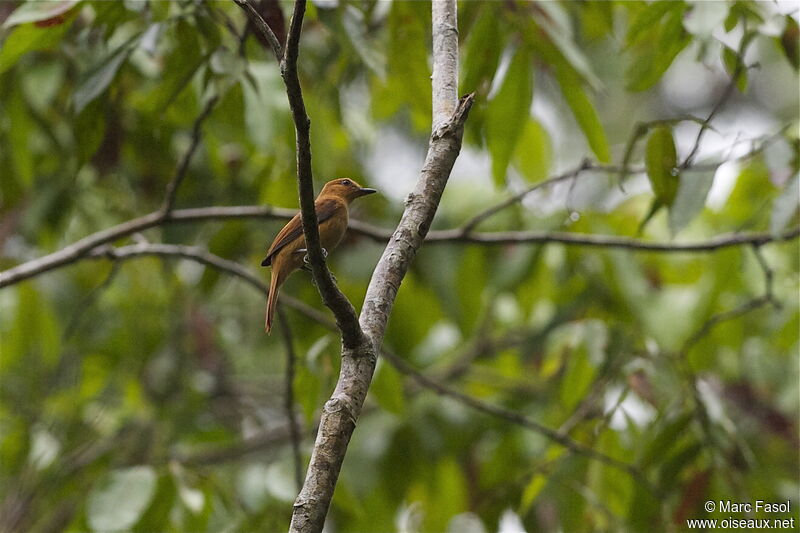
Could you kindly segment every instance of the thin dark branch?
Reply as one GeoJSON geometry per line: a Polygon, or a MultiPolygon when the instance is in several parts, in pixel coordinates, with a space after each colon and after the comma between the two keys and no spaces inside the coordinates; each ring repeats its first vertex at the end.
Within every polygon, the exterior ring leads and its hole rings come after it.
{"type": "MultiPolygon", "coordinates": [[[[269,289],[258,277],[236,262],[224,259],[209,252],[203,248],[181,245],[141,243],[139,244],[119,247],[101,246],[84,256],[89,259],[99,259],[106,258],[117,261],[153,256],[158,257],[187,259],[215,269],[226,274],[239,278],[266,296],[269,289]]],[[[279,295],[279,304],[285,305],[299,312],[308,318],[329,328],[336,327],[325,314],[297,299],[283,293],[279,295]]]]}
{"type": "Polygon", "coordinates": [[[174,175],[166,187],[165,196],[161,211],[162,216],[167,216],[174,206],[178,189],[186,175],[192,158],[200,142],[202,125],[212,111],[218,100],[217,95],[209,98],[200,114],[198,115],[193,124],[190,144],[183,156],[177,167],[174,175]]]}
{"type": "Polygon", "coordinates": [[[365,338],[359,325],[355,309],[346,297],[338,288],[326,264],[320,241],[318,221],[315,209],[315,199],[311,160],[310,129],[310,120],[305,107],[297,69],[297,62],[299,54],[299,42],[306,5],[305,0],[296,0],[281,68],[281,72],[285,85],[296,133],[296,152],[298,191],[300,200],[301,216],[308,258],[315,284],[326,306],[331,309],[341,332],[343,345],[346,349],[353,349],[365,343],[365,338]]]}
{"type": "Polygon", "coordinates": [[[464,236],[460,229],[431,231],[425,243],[447,243],[460,242],[474,244],[536,244],[555,243],[593,247],[602,247],[654,252],[709,252],[732,246],[751,245],[759,245],[796,239],[800,233],[800,228],[794,228],[776,236],[768,233],[740,233],[724,234],[704,241],[684,243],[668,243],[650,242],[636,238],[563,232],[536,231],[538,230],[476,233],[464,236]]]}
{"type": "Polygon", "coordinates": [[[484,402],[473,397],[462,393],[432,379],[419,372],[411,366],[402,358],[385,349],[381,353],[399,372],[411,377],[422,386],[437,393],[454,399],[465,405],[474,409],[521,426],[536,432],[577,454],[593,459],[620,470],[630,475],[645,488],[655,494],[655,490],[639,469],[633,465],[613,458],[572,439],[566,434],[545,426],[534,420],[514,411],[484,402]]]}
{"type": "MultiPolygon", "coordinates": [[[[530,231],[506,232],[483,232],[464,235],[461,228],[449,230],[430,231],[424,242],[431,244],[459,243],[482,245],[513,244],[539,244],[556,243],[568,245],[617,248],[639,251],[668,253],[677,252],[710,252],[728,247],[747,245],[761,246],[766,244],[791,240],[800,236],[800,228],[795,228],[778,235],[767,233],[741,233],[723,234],[705,241],[686,243],[662,243],[645,241],[633,238],[565,232],[530,231]]],[[[225,207],[209,207],[174,210],[164,219],[157,211],[90,235],[55,252],[21,264],[0,273],[0,288],[5,287],[79,261],[89,252],[98,247],[147,229],[168,224],[213,220],[242,219],[248,218],[286,220],[295,215],[296,211],[268,206],[229,206],[225,207]]],[[[350,219],[350,230],[379,242],[386,242],[392,237],[392,231],[363,222],[350,219]]]]}
{"type": "Polygon", "coordinates": [[[744,57],[747,47],[752,39],[747,33],[746,22],[743,18],[744,29],[743,34],[737,54],[737,60],[735,68],[730,80],[722,95],[716,103],[707,117],[701,122],[700,127],[690,152],[681,164],[679,168],[683,170],[689,167],[698,152],[704,135],[707,130],[711,128],[712,121],[728,101],[732,95],[740,77],[745,71],[744,57]]]}
{"type": "Polygon", "coordinates": [[[282,307],[278,307],[279,325],[284,342],[286,354],[287,364],[285,376],[285,396],[284,405],[289,423],[289,428],[293,455],[296,487],[298,491],[301,489],[303,481],[302,470],[301,437],[295,411],[294,384],[296,357],[293,340],[292,332],[286,315],[282,307]]]}
{"type": "MultiPolygon", "coordinates": [[[[628,166],[628,161],[624,161],[622,165],[613,165],[603,164],[592,161],[587,158],[573,168],[527,187],[516,194],[480,212],[465,222],[460,228],[465,235],[470,233],[482,222],[499,212],[521,201],[532,193],[543,188],[565,181],[574,180],[588,172],[602,172],[624,176],[630,174],[638,174],[646,172],[646,168],[628,166]]],[[[707,172],[716,170],[720,165],[726,162],[745,160],[760,153],[768,146],[783,135],[789,125],[787,124],[776,132],[762,139],[762,142],[746,153],[733,158],[727,158],[718,162],[714,162],[691,165],[683,169],[684,172],[707,172]]],[[[691,120],[702,124],[702,120],[693,117],[676,119],[658,120],[642,124],[637,128],[646,130],[650,126],[666,123],[670,123],[691,120]]]]}
{"type": "MultiPolygon", "coordinates": [[[[711,332],[714,327],[723,322],[738,318],[754,310],[769,304],[778,309],[782,306],[775,297],[773,291],[773,281],[774,273],[762,254],[760,249],[761,243],[751,243],[755,257],[764,275],[764,292],[759,296],[755,297],[732,309],[718,313],[712,316],[707,320],[703,324],[694,334],[687,339],[679,353],[683,355],[687,354],[690,348],[696,344],[704,337],[711,332]]],[[[800,229],[795,231],[800,234],[800,229]]]]}
{"type": "Polygon", "coordinates": [[[595,167],[587,158],[582,163],[575,168],[563,173],[528,187],[507,199],[498,203],[474,216],[463,224],[460,229],[463,235],[467,235],[480,223],[506,208],[519,202],[533,192],[540,189],[566,180],[573,179],[584,171],[591,169],[595,167]]]}
{"type": "Polygon", "coordinates": [[[752,248],[755,257],[764,275],[764,295],[773,306],[778,309],[781,309],[781,304],[774,295],[773,287],[774,277],[774,272],[763,255],[760,245],[754,244],[752,248]]]}
{"type": "Polygon", "coordinates": [[[251,22],[269,44],[279,64],[283,61],[283,56],[284,52],[280,43],[272,30],[263,18],[254,7],[249,0],[234,0],[234,2],[242,8],[251,22]]]}

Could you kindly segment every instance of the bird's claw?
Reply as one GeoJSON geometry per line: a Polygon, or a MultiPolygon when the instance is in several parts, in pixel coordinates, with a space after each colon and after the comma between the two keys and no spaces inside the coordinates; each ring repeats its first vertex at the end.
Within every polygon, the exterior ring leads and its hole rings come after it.
{"type": "MultiPolygon", "coordinates": [[[[301,253],[305,254],[303,258],[303,263],[305,264],[301,268],[305,270],[310,270],[310,261],[307,252],[307,248],[300,248],[296,250],[296,253],[301,253]]],[[[327,250],[325,248],[321,248],[322,253],[324,258],[327,258],[328,254],[327,250]]]]}

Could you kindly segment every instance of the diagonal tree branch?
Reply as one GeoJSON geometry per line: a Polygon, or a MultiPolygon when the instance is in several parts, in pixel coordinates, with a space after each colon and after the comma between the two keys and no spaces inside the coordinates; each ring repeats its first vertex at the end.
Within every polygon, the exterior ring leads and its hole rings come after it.
{"type": "Polygon", "coordinates": [[[305,0],[296,0],[281,67],[281,72],[285,85],[296,133],[297,175],[301,214],[308,257],[315,283],[325,304],[333,313],[342,335],[342,342],[345,349],[354,349],[365,343],[365,338],[359,326],[355,309],[346,297],[338,288],[326,264],[320,241],[318,222],[315,208],[311,157],[310,134],[310,120],[306,112],[297,70],[297,63],[299,52],[299,42],[306,4],[305,0]]]}
{"type": "Polygon", "coordinates": [[[656,491],[639,469],[633,465],[606,455],[569,437],[566,432],[553,429],[542,424],[517,412],[498,406],[489,404],[473,397],[462,393],[432,379],[419,372],[397,355],[387,350],[383,350],[382,354],[399,372],[410,377],[423,387],[433,391],[440,395],[450,397],[471,408],[524,427],[537,433],[575,453],[600,462],[629,474],[639,483],[654,495],[656,491]]]}

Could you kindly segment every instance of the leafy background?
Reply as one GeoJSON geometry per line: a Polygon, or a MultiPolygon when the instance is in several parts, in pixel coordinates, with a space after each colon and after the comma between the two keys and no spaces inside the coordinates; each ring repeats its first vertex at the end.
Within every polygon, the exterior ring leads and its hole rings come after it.
{"type": "MultiPolygon", "coordinates": [[[[633,465],[635,475],[567,449],[540,433],[434,392],[382,359],[340,478],[329,517],[331,531],[515,531],[680,530],[686,518],[726,517],[702,510],[705,500],[798,502],[798,247],[796,238],[783,243],[675,253],[523,242],[489,246],[457,240],[424,246],[399,292],[385,347],[430,378],[476,400],[524,415],[602,454],[633,465]]],[[[264,295],[240,279],[190,261],[157,257],[117,260],[88,258],[0,290],[0,529],[7,531],[273,531],[287,528],[299,469],[307,464],[317,415],[337,378],[338,339],[325,326],[290,308],[282,310],[291,337],[262,334],[264,295]],[[302,428],[301,462],[295,460],[286,402],[302,428]]],[[[433,228],[457,228],[483,209],[559,173],[575,170],[573,178],[542,187],[481,223],[475,231],[532,230],[627,236],[664,243],[695,242],[738,231],[780,234],[798,224],[798,10],[792,2],[472,2],[459,3],[461,91],[477,93],[462,151],[433,228]]],[[[242,38],[245,17],[232,1],[0,2],[0,268],[7,269],[160,207],[166,186],[191,143],[192,126],[211,96],[219,100],[199,127],[202,139],[178,194],[177,207],[247,205],[295,207],[294,134],[276,62],[254,36],[242,38]]],[[[318,183],[348,175],[385,193],[360,202],[353,217],[392,229],[422,163],[430,125],[430,4],[422,2],[319,1],[309,4],[300,61],[318,183]]],[[[163,225],[119,242],[190,244],[239,263],[266,280],[257,263],[282,221],[244,218],[163,225]]],[[[360,303],[382,245],[353,232],[329,262],[347,296],[360,303]]],[[[321,309],[319,297],[305,274],[296,274],[283,292],[321,309]]],[[[278,34],[287,23],[291,5],[266,1],[259,4],[278,34]]]]}

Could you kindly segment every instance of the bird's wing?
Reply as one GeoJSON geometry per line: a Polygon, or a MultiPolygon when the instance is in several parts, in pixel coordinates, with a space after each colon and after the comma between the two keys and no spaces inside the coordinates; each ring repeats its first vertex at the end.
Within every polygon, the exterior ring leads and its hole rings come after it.
{"type": "MultiPolygon", "coordinates": [[[[302,236],[303,232],[301,218],[301,214],[297,213],[284,227],[277,235],[269,249],[265,258],[262,262],[260,266],[269,266],[275,254],[288,244],[297,238],[302,236]]],[[[343,206],[341,200],[334,198],[325,198],[315,202],[315,208],[319,225],[333,216],[335,212],[343,206]]]]}

